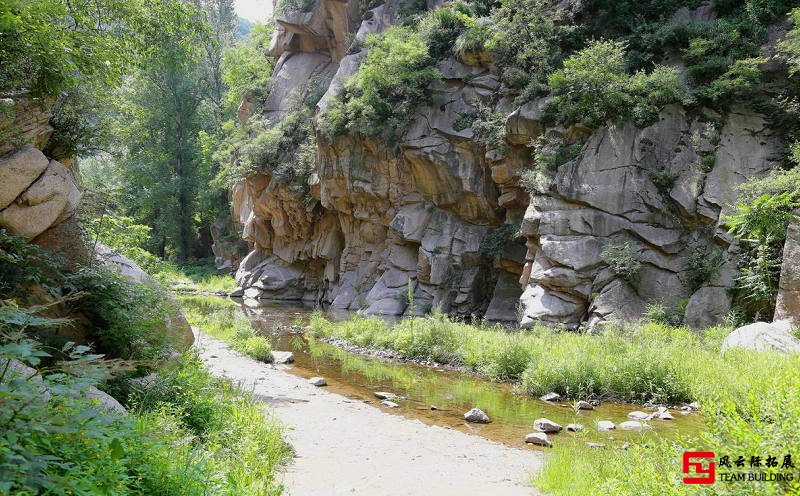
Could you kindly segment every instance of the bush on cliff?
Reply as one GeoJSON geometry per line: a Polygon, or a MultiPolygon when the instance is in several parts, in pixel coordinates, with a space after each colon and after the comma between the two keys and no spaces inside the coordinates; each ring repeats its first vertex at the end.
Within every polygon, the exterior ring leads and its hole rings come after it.
{"type": "Polygon", "coordinates": [[[413,116],[417,106],[432,101],[432,92],[428,88],[441,78],[440,72],[433,67],[433,60],[423,39],[415,30],[405,27],[392,27],[382,33],[368,36],[366,42],[369,51],[358,72],[347,82],[339,99],[330,110],[321,116],[320,131],[329,138],[347,132],[357,132],[370,137],[383,137],[394,140],[401,136],[413,116]]]}

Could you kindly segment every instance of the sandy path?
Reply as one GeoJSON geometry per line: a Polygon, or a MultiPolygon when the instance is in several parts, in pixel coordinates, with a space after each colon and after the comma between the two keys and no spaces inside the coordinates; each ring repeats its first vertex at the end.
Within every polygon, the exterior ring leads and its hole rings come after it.
{"type": "Polygon", "coordinates": [[[525,483],[541,466],[541,453],[515,449],[478,437],[385,413],[374,407],[315,387],[283,370],[284,366],[263,364],[231,350],[222,342],[204,335],[197,337],[202,356],[212,374],[233,379],[262,399],[270,402],[274,413],[288,428],[289,439],[296,452],[296,457],[285,474],[284,481],[290,496],[334,496],[339,495],[384,496],[451,495],[512,496],[541,494],[525,483]]]}

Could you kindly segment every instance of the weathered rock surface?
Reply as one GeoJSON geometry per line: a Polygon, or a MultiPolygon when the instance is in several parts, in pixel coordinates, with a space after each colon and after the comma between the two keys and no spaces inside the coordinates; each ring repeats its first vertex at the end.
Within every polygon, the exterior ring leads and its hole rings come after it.
{"type": "Polygon", "coordinates": [[[487,414],[478,408],[473,408],[464,414],[464,418],[467,422],[476,423],[489,423],[490,419],[487,414]]]}
{"type": "MultiPolygon", "coordinates": [[[[451,314],[482,315],[490,320],[515,321],[526,327],[541,322],[572,328],[639,319],[651,302],[674,307],[689,298],[685,319],[690,326],[701,327],[718,323],[728,311],[737,246],[720,221],[737,196],[737,187],[747,179],[762,175],[779,162],[784,144],[763,115],[737,107],[725,115],[702,115],[675,105],[665,108],[656,123],[643,129],[628,123],[593,130],[582,127],[548,128],[542,121],[546,97],[518,106],[502,94],[488,54],[474,53],[439,61],[443,81],[433,89],[436,105],[420,105],[410,126],[396,143],[355,133],[330,139],[318,137],[315,167],[309,179],[310,199],[276,182],[267,174],[252,176],[232,190],[234,224],[240,226],[251,252],[240,262],[236,278],[248,297],[311,301],[379,315],[421,314],[438,307],[451,314]],[[545,136],[557,149],[569,146],[580,151],[529,195],[519,184],[522,171],[531,165],[530,141],[545,136]],[[493,111],[506,113],[506,145],[495,150],[479,144],[464,117],[495,101],[493,111]],[[723,254],[721,273],[697,286],[685,264],[698,247],[713,246],[723,254]],[[634,278],[623,279],[612,271],[602,254],[606,247],[634,242],[642,268],[634,278]],[[481,254],[481,246],[505,224],[520,228],[522,239],[508,240],[498,253],[481,254]],[[408,287],[413,291],[414,308],[409,308],[408,287]]],[[[280,14],[271,53],[277,59],[272,90],[258,117],[274,123],[288,111],[290,96],[310,80],[327,89],[317,108],[322,113],[362,62],[365,52],[354,47],[351,54],[343,41],[383,30],[395,22],[397,4],[391,0],[359,16],[356,1],[319,0],[309,13],[280,14]]],[[[219,249],[220,265],[226,265],[224,250],[219,249]]]]}
{"type": "Polygon", "coordinates": [[[271,354],[273,359],[273,363],[278,364],[286,364],[293,363],[295,359],[293,352],[283,351],[272,351],[271,354]]]}
{"type": "Polygon", "coordinates": [[[783,260],[776,309],[774,317],[776,321],[787,320],[794,322],[800,321],[800,225],[796,223],[789,226],[783,253],[783,260]]]}
{"type": "Polygon", "coordinates": [[[525,435],[525,443],[530,444],[547,447],[551,447],[552,443],[546,433],[542,432],[537,432],[525,435]]]}
{"type": "Polygon", "coordinates": [[[731,332],[724,340],[722,346],[723,352],[733,348],[741,348],[765,352],[770,351],[777,351],[785,353],[800,353],[800,340],[792,335],[792,323],[788,321],[780,321],[772,323],[759,322],[740,327],[731,332]]]}
{"type": "Polygon", "coordinates": [[[326,386],[327,384],[326,380],[322,377],[313,377],[309,379],[308,378],[308,382],[313,385],[319,387],[326,386]]]}
{"type": "Polygon", "coordinates": [[[605,420],[601,421],[597,421],[596,426],[597,430],[602,432],[607,431],[613,430],[617,427],[616,426],[613,422],[605,420]]]}
{"type": "Polygon", "coordinates": [[[546,418],[541,418],[534,421],[533,426],[538,431],[546,433],[553,433],[560,432],[563,428],[561,425],[546,418]]]}
{"type": "Polygon", "coordinates": [[[637,431],[641,431],[650,429],[651,427],[644,423],[638,420],[628,420],[630,421],[621,422],[618,426],[621,430],[637,431]]]}

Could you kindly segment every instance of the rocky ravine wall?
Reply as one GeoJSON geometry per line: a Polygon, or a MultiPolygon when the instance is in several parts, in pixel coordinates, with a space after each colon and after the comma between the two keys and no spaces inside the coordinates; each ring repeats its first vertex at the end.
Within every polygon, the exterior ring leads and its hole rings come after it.
{"type": "MultiPolygon", "coordinates": [[[[271,181],[268,175],[251,176],[233,190],[233,216],[251,247],[236,276],[245,297],[311,301],[372,314],[400,315],[406,311],[409,280],[413,288],[416,313],[439,307],[448,313],[484,315],[489,320],[517,321],[526,326],[540,320],[572,327],[610,320],[639,318],[649,302],[658,301],[671,306],[687,298],[686,322],[699,327],[721,320],[730,308],[737,245],[720,225],[720,217],[735,200],[737,185],[772,168],[783,148],[764,117],[747,110],[692,116],[679,106],[666,108],[657,123],[643,130],[629,124],[592,131],[580,128],[544,128],[540,120],[543,100],[516,107],[498,93],[499,83],[487,54],[473,54],[465,60],[447,59],[438,65],[444,77],[432,106],[423,106],[397,147],[360,135],[343,136],[332,143],[319,139],[315,172],[310,181],[313,203],[271,181]],[[530,195],[518,185],[521,170],[530,165],[530,141],[543,134],[561,144],[584,143],[579,155],[559,168],[548,188],[530,195]],[[472,128],[457,130],[459,118],[475,110],[479,102],[505,114],[508,147],[488,150],[475,143],[472,128]],[[718,276],[691,292],[684,263],[696,246],[716,246],[726,255],[718,276]],[[617,277],[600,256],[605,245],[636,242],[644,266],[633,285],[617,277]],[[512,243],[489,263],[479,256],[480,243],[496,228],[505,223],[519,226],[525,242],[512,243]],[[666,187],[655,184],[669,170],[676,180],[666,187]]],[[[286,112],[290,94],[311,80],[329,87],[319,106],[320,112],[357,68],[364,53],[347,54],[343,42],[353,32],[361,39],[394,23],[396,6],[390,1],[360,16],[357,1],[319,0],[311,13],[280,17],[271,53],[277,58],[273,90],[264,106],[264,118],[276,120],[286,112]]]]}

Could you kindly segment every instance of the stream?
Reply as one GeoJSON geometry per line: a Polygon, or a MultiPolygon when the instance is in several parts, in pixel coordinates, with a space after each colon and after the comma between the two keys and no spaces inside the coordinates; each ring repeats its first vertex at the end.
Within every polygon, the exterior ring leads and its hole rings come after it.
{"type": "MultiPolygon", "coordinates": [[[[577,433],[563,431],[558,434],[551,434],[551,440],[560,444],[593,442],[613,446],[652,436],[669,437],[695,433],[703,429],[702,417],[696,412],[685,414],[676,410],[670,410],[675,420],[654,420],[647,422],[653,430],[641,432],[619,430],[599,432],[593,427],[598,420],[610,420],[617,424],[626,420],[629,412],[636,410],[647,411],[640,405],[617,403],[602,403],[593,410],[576,411],[570,401],[549,403],[527,395],[515,394],[513,385],[490,381],[472,374],[441,368],[426,367],[402,361],[359,355],[302,334],[313,309],[282,302],[248,300],[245,306],[241,300],[233,299],[238,308],[262,334],[270,336],[274,350],[294,352],[294,362],[287,365],[287,372],[305,378],[322,375],[327,381],[327,389],[351,399],[371,404],[387,413],[484,437],[503,444],[520,448],[538,449],[524,443],[524,436],[533,431],[532,424],[535,419],[545,417],[564,426],[571,423],[582,424],[586,429],[577,433]],[[490,424],[471,424],[464,421],[463,414],[475,406],[481,409],[492,419],[490,424]],[[404,398],[394,401],[399,407],[388,408],[375,396],[375,392],[389,392],[404,398]]],[[[214,311],[213,307],[185,301],[203,312],[214,311]]],[[[342,319],[348,316],[347,312],[327,315],[332,319],[342,319]]]]}

